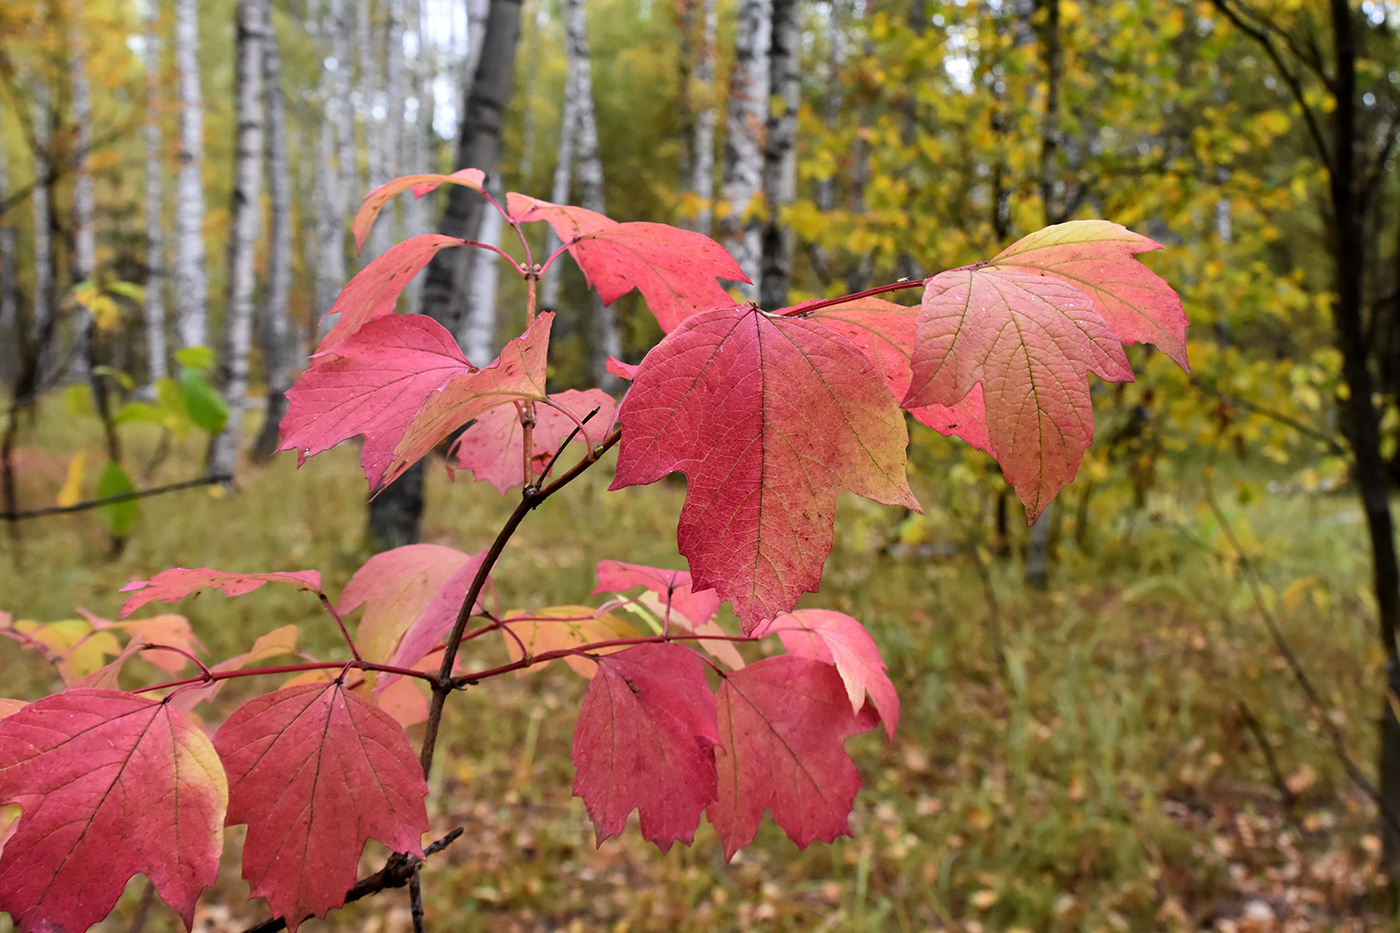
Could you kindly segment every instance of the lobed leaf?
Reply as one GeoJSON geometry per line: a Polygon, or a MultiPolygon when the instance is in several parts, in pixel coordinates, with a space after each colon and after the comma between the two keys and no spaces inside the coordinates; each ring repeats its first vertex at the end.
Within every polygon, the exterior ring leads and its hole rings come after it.
{"type": "Polygon", "coordinates": [[[445,183],[459,185],[478,191],[483,191],[485,176],[480,169],[466,168],[450,174],[416,174],[397,178],[375,188],[368,192],[352,223],[352,233],[355,239],[356,253],[360,253],[371,228],[380,211],[392,198],[411,187],[415,196],[420,198],[445,183]]]}
{"type": "MultiPolygon", "coordinates": [[[[457,468],[471,470],[476,480],[489,482],[500,494],[524,482],[523,451],[524,436],[520,413],[515,406],[502,405],[486,412],[462,432],[449,455],[457,468]]],[[[616,408],[616,401],[600,388],[582,391],[570,390],[549,395],[550,405],[537,403],[532,434],[532,478],[539,477],[571,432],[577,428],[579,422],[596,410],[575,439],[580,442],[601,440],[612,422],[616,408]],[[564,414],[559,408],[567,409],[574,417],[564,414]]]]}
{"type": "Polygon", "coordinates": [[[842,488],[882,503],[919,508],[905,478],[907,433],[901,411],[870,362],[849,341],[816,322],[769,316],[755,309],[719,309],[689,317],[646,356],[619,413],[623,434],[613,489],[652,482],[675,470],[686,473],[689,482],[678,531],[679,551],[689,559],[695,587],[716,590],[721,598],[732,599],[747,635],[764,620],[791,608],[802,593],[816,590],[832,543],[834,508],[842,488]]]}
{"type": "Polygon", "coordinates": [[[1032,522],[1058,491],[1071,481],[1093,436],[1093,414],[1087,376],[1090,371],[1109,381],[1131,381],[1133,376],[1120,341],[1081,291],[1047,275],[983,266],[943,272],[928,280],[917,322],[917,339],[912,358],[912,380],[904,405],[955,405],[980,384],[983,392],[988,437],[1008,483],[1015,487],[1032,522]]]}
{"type": "Polygon", "coordinates": [[[770,809],[778,824],[801,849],[817,838],[828,842],[849,833],[848,818],[862,779],[843,745],[848,736],[873,729],[878,719],[868,708],[852,714],[842,680],[832,666],[800,656],[769,657],[725,676],[716,697],[720,742],[714,753],[719,778],[717,799],[706,811],[729,857],[753,840],[765,809],[770,809]]]}
{"type": "Polygon", "coordinates": [[[270,582],[286,583],[313,593],[320,593],[321,581],[319,571],[252,573],[223,572],[204,568],[196,569],[175,568],[159,572],[149,580],[132,581],[121,588],[121,592],[141,591],[124,603],[118,616],[124,618],[147,603],[158,600],[168,602],[178,601],[202,589],[220,588],[228,598],[247,594],[270,582]]]}
{"type": "Polygon", "coordinates": [[[572,792],[583,799],[594,825],[598,843],[623,831],[629,813],[639,811],[642,835],[666,852],[675,840],[691,843],[702,812],[717,799],[717,776],[712,749],[719,740],[715,701],[705,678],[704,666],[694,652],[675,644],[648,644],[598,658],[598,670],[583,701],[575,731],[572,756],[576,769],[572,792]]]}
{"type": "Polygon", "coordinates": [[[465,244],[463,239],[436,234],[423,234],[395,244],[373,260],[350,280],[326,314],[326,318],[335,317],[335,323],[318,345],[317,354],[329,352],[368,323],[394,313],[399,296],[413,278],[443,249],[465,244]]]}
{"type": "Polygon", "coordinates": [[[252,896],[266,897],[275,916],[283,917],[292,933],[307,915],[323,916],[341,903],[356,879],[358,862],[368,838],[374,838],[396,850],[422,856],[421,835],[429,829],[424,801],[428,786],[402,728],[391,716],[349,691],[339,681],[288,688],[254,698],[234,712],[213,737],[229,779],[228,823],[249,825],[243,856],[243,877],[250,883],[252,896]]]}
{"type": "Polygon", "coordinates": [[[84,930],[106,917],[135,873],[144,873],[167,904],[191,927],[196,898],[217,877],[228,792],[224,772],[207,737],[167,704],[112,690],[73,689],[32,703],[0,720],[0,823],[9,805],[17,805],[22,815],[0,834],[0,910],[9,912],[21,931],[84,930]]]}

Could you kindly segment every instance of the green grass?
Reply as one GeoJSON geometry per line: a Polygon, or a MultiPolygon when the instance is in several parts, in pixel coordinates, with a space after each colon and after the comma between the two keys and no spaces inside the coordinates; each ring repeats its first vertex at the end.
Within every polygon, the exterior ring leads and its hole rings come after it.
{"type": "MultiPolygon", "coordinates": [[[[1089,552],[1063,540],[1050,593],[1025,589],[1016,558],[975,557],[961,542],[983,538],[980,499],[934,513],[927,536],[941,558],[883,545],[897,538],[903,515],[851,498],[843,499],[825,587],[807,603],[844,610],[867,622],[882,646],[904,706],[894,746],[874,732],[849,741],[866,780],[852,819],[853,837],[799,851],[769,822],[751,848],[729,863],[706,825],[693,845],[660,853],[635,831],[595,849],[591,826],[570,791],[569,741],[585,683],[564,668],[485,682],[451,702],[429,803],[435,831],[463,825],[467,833],[424,872],[428,916],[437,929],[1129,930],[1227,928],[1263,908],[1318,929],[1382,926],[1374,869],[1373,813],[1347,778],[1269,639],[1231,551],[1187,475],[1179,499],[1159,491],[1142,512],[1093,510],[1089,552]],[[1285,809],[1242,708],[1256,718],[1299,797],[1285,809]]],[[[363,559],[364,491],[352,444],[296,467],[290,456],[242,471],[240,493],[182,492],[146,502],[129,544],[116,557],[96,515],[49,518],[23,524],[19,543],[0,542],[0,610],[43,621],[72,617],[75,605],[114,617],[123,583],[174,565],[239,570],[320,569],[333,595],[363,559]]],[[[1258,497],[1245,505],[1227,496],[1225,505],[1267,580],[1271,610],[1319,686],[1357,761],[1370,770],[1379,681],[1363,532],[1350,499],[1258,497]]],[[[528,518],[494,574],[502,608],[586,601],[600,558],[679,566],[673,539],[684,487],[668,484],[610,494],[604,465],[528,518]]],[[[215,660],[243,649],[258,634],[293,621],[301,626],[303,648],[324,658],[342,656],[334,628],[307,594],[269,587],[233,601],[208,593],[180,604],[215,660]]],[[[515,501],[461,478],[454,487],[432,467],[424,539],[476,551],[484,548],[515,501]]],[[[51,503],[68,459],[92,428],[48,412],[20,461],[28,503],[51,503]]],[[[0,639],[0,694],[32,698],[58,686],[36,659],[0,639]]],[[[219,885],[204,898],[214,919],[233,929],[266,916],[260,903],[248,904],[231,856],[219,885]]],[[[400,891],[331,915],[338,929],[404,929],[407,900],[400,891]]],[[[199,450],[192,440],[151,480],[157,483],[197,472],[199,450]]],[[[109,925],[124,930],[141,893],[136,881],[109,925]]],[[[947,492],[938,475],[924,471],[920,498],[932,504],[947,492]]],[[[240,681],[224,695],[217,717],[259,685],[240,681]]],[[[135,460],[149,454],[156,438],[138,433],[128,442],[135,460]]],[[[503,652],[493,643],[478,648],[482,661],[503,652]]],[[[162,910],[147,929],[176,925],[162,910]]]]}

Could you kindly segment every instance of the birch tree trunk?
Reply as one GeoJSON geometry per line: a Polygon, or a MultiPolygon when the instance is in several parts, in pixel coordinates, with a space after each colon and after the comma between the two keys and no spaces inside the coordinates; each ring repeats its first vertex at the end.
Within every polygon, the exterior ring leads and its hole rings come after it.
{"type": "MultiPolygon", "coordinates": [[[[569,202],[574,160],[574,140],[578,123],[579,95],[576,83],[576,74],[571,61],[566,74],[558,150],[551,188],[550,199],[553,203],[564,204],[569,202]]],[[[561,264],[556,262],[547,269],[540,284],[539,303],[541,310],[557,311],[559,307],[561,284],[561,264]]],[[[550,226],[546,231],[541,262],[560,247],[561,241],[550,226]]]]}
{"type": "Polygon", "coordinates": [[[703,19],[701,40],[690,99],[695,111],[690,170],[690,188],[696,199],[698,207],[689,227],[708,236],[712,224],[714,191],[715,138],[718,116],[715,91],[715,63],[718,16],[717,0],[703,0],[703,19]]]}
{"type": "Polygon", "coordinates": [[[763,154],[763,187],[767,208],[767,219],[762,227],[759,301],[761,306],[771,310],[787,305],[794,241],[793,231],[780,222],[780,211],[795,200],[797,153],[796,149],[797,113],[800,103],[799,48],[801,37],[798,0],[772,0],[771,44],[769,53],[770,85],[773,101],[769,108],[763,154]]]}
{"type": "MultiPolygon", "coordinates": [[[[372,105],[370,127],[374,129],[370,151],[370,188],[377,186],[400,174],[399,152],[401,132],[404,121],[403,62],[404,0],[389,0],[384,35],[385,58],[384,79],[385,120],[375,119],[372,105]]],[[[381,215],[371,233],[363,258],[366,263],[388,249],[397,238],[395,219],[401,199],[397,199],[381,215]]]]}
{"type": "Polygon", "coordinates": [[[358,159],[354,159],[353,169],[356,182],[351,192],[350,204],[354,205],[358,198],[378,183],[375,179],[383,170],[382,133],[385,120],[375,114],[379,100],[379,50],[376,46],[376,39],[370,0],[357,0],[355,7],[355,33],[359,71],[359,109],[364,119],[365,135],[365,167],[362,175],[358,159]]]}
{"type": "Polygon", "coordinates": [[[176,330],[179,344],[184,347],[208,344],[206,251],[203,231],[205,211],[203,172],[203,131],[199,52],[197,0],[175,0],[175,49],[180,91],[180,141],[174,223],[175,255],[174,280],[176,304],[176,330]]]}
{"type": "Polygon", "coordinates": [[[209,475],[233,477],[237,465],[247,393],[255,290],[254,262],[259,221],[264,143],[262,35],[265,29],[264,0],[238,0],[235,77],[236,118],[236,150],[228,252],[228,296],[220,361],[221,390],[229,414],[223,430],[211,440],[208,461],[209,475]]]}
{"type": "MultiPolygon", "coordinates": [[[[419,0],[415,0],[409,8],[417,37],[416,52],[410,71],[412,96],[406,106],[406,113],[410,108],[414,118],[411,123],[406,120],[401,138],[402,157],[401,170],[406,174],[430,172],[438,167],[429,158],[431,133],[435,107],[432,95],[432,71],[428,55],[428,38],[424,27],[425,21],[419,0]]],[[[425,199],[409,198],[402,205],[404,231],[406,236],[413,236],[428,232],[425,199]]],[[[422,276],[415,276],[404,290],[406,308],[409,313],[419,313],[421,306],[422,276]]]]}
{"type": "MultiPolygon", "coordinates": [[[[83,7],[81,0],[73,0],[69,30],[69,69],[74,127],[72,158],[73,162],[74,184],[72,205],[73,249],[70,281],[74,284],[92,279],[96,268],[95,211],[95,193],[89,158],[92,135],[92,115],[90,86],[86,71],[87,54],[86,39],[82,31],[83,7]]],[[[73,354],[73,374],[90,380],[100,405],[105,399],[105,384],[91,374],[95,364],[93,339],[94,323],[92,314],[80,305],[76,310],[76,329],[73,354]]]]}
{"type": "MultiPolygon", "coordinates": [[[[501,133],[520,30],[521,0],[490,0],[479,62],[459,128],[455,167],[478,167],[491,179],[495,174],[501,146],[501,133]]],[[[419,540],[423,507],[423,461],[418,462],[370,502],[367,533],[373,547],[383,550],[419,540]]],[[[469,266],[470,250],[441,250],[429,265],[423,293],[423,310],[454,334],[459,333],[464,309],[459,287],[469,266]]],[[[450,186],[447,208],[438,232],[451,236],[475,238],[487,203],[478,193],[459,186],[450,186]]]]}
{"type": "Polygon", "coordinates": [[[32,195],[32,208],[34,228],[35,284],[33,300],[34,343],[33,347],[34,371],[33,388],[42,387],[50,377],[54,364],[53,346],[55,337],[54,286],[52,191],[50,152],[52,140],[49,85],[42,75],[34,83],[33,98],[34,171],[36,182],[32,195]]]}
{"type": "MultiPolygon", "coordinates": [[[[605,213],[604,176],[600,153],[596,116],[591,84],[591,63],[584,0],[564,0],[563,5],[566,33],[566,55],[576,98],[576,169],[580,192],[580,205],[588,210],[605,213]]],[[[621,356],[620,330],[614,309],[604,304],[596,292],[592,292],[591,368],[594,384],[609,390],[615,387],[616,378],[606,371],[608,356],[621,356]]]]}
{"type": "Polygon", "coordinates": [[[346,199],[352,177],[345,170],[354,150],[347,139],[350,128],[348,109],[349,55],[346,33],[345,0],[326,0],[319,28],[323,51],[330,59],[323,68],[319,90],[323,110],[317,145],[317,204],[318,212],[317,235],[316,292],[317,319],[323,329],[331,324],[320,319],[329,311],[346,279],[345,231],[346,199]]]}
{"type": "MultiPolygon", "coordinates": [[[[771,42],[772,0],[740,0],[735,46],[735,61],[730,83],[726,133],[725,155],[719,240],[734,257],[745,274],[756,284],[760,279],[761,242],[759,222],[747,216],[752,201],[761,191],[764,141],[770,89],[769,51],[771,42]]],[[[750,299],[757,297],[757,286],[738,285],[740,292],[750,299]]]]}
{"type": "Polygon", "coordinates": [[[148,378],[151,385],[167,375],[164,290],[166,271],[163,220],[163,187],[164,175],[162,134],[159,122],[160,98],[160,82],[159,0],[147,0],[144,40],[144,55],[147,80],[145,137],[146,157],[146,281],[143,306],[148,378]]]}
{"type": "Polygon", "coordinates": [[[285,94],[282,84],[280,50],[275,26],[269,17],[264,23],[263,65],[264,101],[266,109],[267,144],[266,159],[270,198],[270,235],[266,288],[261,309],[260,326],[267,391],[265,419],[252,451],[253,458],[268,460],[277,449],[279,424],[287,408],[286,391],[290,387],[294,362],[302,352],[289,318],[289,298],[292,281],[292,208],[293,194],[289,160],[285,94]]]}

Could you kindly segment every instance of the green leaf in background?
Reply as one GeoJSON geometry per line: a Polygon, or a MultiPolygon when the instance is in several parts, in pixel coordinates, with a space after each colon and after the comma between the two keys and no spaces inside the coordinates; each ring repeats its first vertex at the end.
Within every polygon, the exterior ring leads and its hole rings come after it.
{"type": "Polygon", "coordinates": [[[206,371],[213,368],[215,361],[213,352],[210,348],[203,346],[191,346],[178,349],[174,354],[175,359],[183,368],[199,371],[206,371]]]}
{"type": "Polygon", "coordinates": [[[180,383],[184,393],[188,413],[196,425],[211,435],[220,433],[227,419],[228,412],[224,400],[209,384],[201,374],[191,369],[184,369],[180,376],[180,383]]]}
{"type": "Polygon", "coordinates": [[[79,418],[95,415],[96,409],[91,388],[86,382],[70,384],[62,393],[62,403],[65,411],[71,418],[79,418]]]}
{"type": "Polygon", "coordinates": [[[165,416],[161,410],[148,402],[132,401],[124,404],[118,410],[114,419],[116,424],[121,425],[132,423],[151,423],[160,425],[165,423],[165,416]]]}
{"type": "Polygon", "coordinates": [[[130,392],[135,388],[135,381],[128,373],[115,367],[107,365],[94,366],[92,371],[94,375],[110,377],[116,381],[125,391],[130,392]]]}
{"type": "MultiPolygon", "coordinates": [[[[98,508],[100,514],[109,527],[114,537],[123,538],[127,536],[139,512],[139,503],[135,500],[105,505],[98,508]]],[[[129,477],[120,464],[114,461],[109,461],[100,475],[97,486],[97,498],[103,498],[134,492],[135,488],[129,477]]]]}

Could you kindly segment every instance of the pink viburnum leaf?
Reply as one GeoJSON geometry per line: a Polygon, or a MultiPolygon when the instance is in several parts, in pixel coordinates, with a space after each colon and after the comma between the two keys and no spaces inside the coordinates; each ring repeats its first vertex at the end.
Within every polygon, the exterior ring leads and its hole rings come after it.
{"type": "Polygon", "coordinates": [[[577,769],[572,792],[583,799],[594,825],[598,842],[621,833],[632,810],[639,810],[642,835],[666,852],[675,840],[691,843],[702,812],[718,798],[713,748],[718,741],[715,699],[707,683],[702,662],[694,652],[675,644],[642,645],[598,659],[598,670],[583,701],[574,736],[572,759],[577,769]]]}
{"type": "Polygon", "coordinates": [[[690,315],[708,309],[733,306],[734,301],[716,279],[750,282],[732,256],[719,244],[705,235],[657,223],[618,223],[598,213],[543,201],[511,192],[507,202],[511,218],[517,222],[547,221],[567,247],[568,251],[606,305],[637,287],[663,330],[668,332],[690,315]]]}
{"type": "Polygon", "coordinates": [[[367,194],[352,223],[352,228],[357,254],[363,249],[363,245],[378,214],[389,201],[403,191],[412,188],[415,197],[422,197],[444,183],[459,185],[478,191],[482,190],[485,177],[481,169],[467,168],[451,174],[419,174],[400,177],[374,188],[367,194]]]}
{"type": "Polygon", "coordinates": [[[910,387],[904,405],[957,405],[980,383],[983,393],[988,437],[1007,482],[1016,489],[1032,521],[1073,477],[1093,435],[1093,413],[1087,376],[1090,371],[1110,381],[1132,381],[1133,375],[1120,341],[1081,291],[1047,275],[983,266],[944,272],[927,281],[918,321],[910,387]]]}
{"type": "Polygon", "coordinates": [[[1166,281],[1134,258],[1134,254],[1163,248],[1157,242],[1106,220],[1078,220],[1051,226],[1024,237],[998,254],[990,263],[997,269],[1047,275],[1063,280],[1093,299],[1095,308],[1123,343],[1152,342],[1183,368],[1187,370],[1186,330],[1188,323],[1180,297],[1166,281]]]}
{"type": "MultiPolygon", "coordinates": [[[[916,339],[916,320],[919,309],[874,298],[866,298],[824,307],[802,316],[819,322],[850,340],[867,356],[897,400],[902,400],[908,392],[911,375],[911,358],[916,339]]],[[[910,413],[915,419],[945,435],[957,435],[976,448],[992,453],[986,429],[980,386],[958,402],[948,406],[935,404],[910,408],[910,413]]],[[[797,312],[804,306],[799,304],[787,312],[797,312]]]]}
{"type": "Polygon", "coordinates": [[[144,872],[160,895],[191,929],[196,898],[217,877],[228,791],[223,769],[206,735],[164,703],[117,691],[74,689],[39,700],[0,720],[0,810],[13,803],[23,812],[0,856],[0,909],[10,913],[21,931],[85,930],[107,916],[133,875],[144,872]]]}
{"type": "Polygon", "coordinates": [[[620,379],[631,382],[634,379],[638,366],[634,364],[627,363],[614,357],[609,357],[605,365],[606,371],[620,379]]]}
{"type": "Polygon", "coordinates": [[[249,825],[243,855],[243,877],[251,884],[251,896],[267,898],[274,915],[284,918],[292,932],[308,914],[320,917],[341,904],[356,879],[358,862],[367,840],[373,837],[395,850],[422,856],[421,836],[429,828],[424,802],[427,788],[416,756],[400,726],[391,716],[346,689],[340,682],[292,687],[257,697],[235,710],[213,739],[230,781],[228,823],[249,825]]]}
{"type": "MultiPolygon", "coordinates": [[[[364,563],[348,581],[337,605],[337,612],[345,617],[363,605],[364,611],[356,631],[356,643],[363,659],[386,664],[397,650],[405,633],[424,612],[444,586],[474,560],[479,566],[479,557],[446,546],[431,544],[412,544],[377,553],[364,563]]],[[[466,594],[463,589],[457,602],[466,594]]]]}
{"type": "Polygon", "coordinates": [[[327,317],[337,315],[335,323],[318,345],[317,354],[326,353],[370,322],[394,313],[398,298],[410,281],[444,248],[462,245],[465,241],[457,238],[435,234],[423,234],[396,244],[374,259],[347,284],[327,313],[327,317]]]}
{"type": "Polygon", "coordinates": [[[800,848],[817,839],[829,842],[849,832],[848,818],[862,779],[843,745],[848,736],[874,729],[879,719],[869,707],[853,715],[841,677],[831,665],[803,657],[782,656],[763,659],[725,677],[716,696],[720,743],[714,754],[719,777],[718,798],[707,810],[728,858],[753,840],[765,809],[771,809],[776,822],[800,848]]]}
{"type": "Polygon", "coordinates": [[[778,635],[789,654],[833,665],[843,681],[854,715],[860,713],[867,693],[886,730],[888,739],[892,742],[899,716],[899,700],[875,641],[863,625],[844,613],[821,609],[803,609],[779,615],[755,632],[755,636],[778,635]]]}
{"type": "Polygon", "coordinates": [[[497,359],[482,369],[456,374],[428,394],[420,409],[404,431],[383,471],[382,484],[371,480],[371,485],[386,485],[458,428],[496,407],[522,400],[541,401],[546,398],[546,370],[549,338],[553,315],[546,312],[539,315],[524,334],[507,342],[497,359]]]}
{"type": "MultiPolygon", "coordinates": [[[[503,495],[510,487],[523,485],[523,430],[520,413],[515,406],[503,405],[484,413],[461,434],[448,460],[455,458],[457,468],[471,470],[476,480],[489,482],[503,495]]],[[[539,477],[565,439],[579,426],[578,422],[592,414],[576,436],[576,441],[601,441],[613,419],[617,402],[599,388],[584,391],[570,390],[549,395],[549,404],[536,404],[536,422],[532,432],[532,463],[534,475],[539,477]],[[574,417],[564,414],[559,408],[567,409],[574,417]]]]}
{"type": "Polygon", "coordinates": [[[684,617],[686,629],[693,630],[712,622],[720,606],[720,597],[712,590],[693,591],[690,572],[659,568],[604,559],[598,563],[596,569],[598,584],[593,593],[621,592],[636,586],[644,586],[659,597],[663,606],[684,617]]]}
{"type": "MultiPolygon", "coordinates": [[[[470,587],[480,570],[486,552],[482,552],[469,556],[464,564],[439,587],[416,617],[411,619],[387,663],[397,667],[412,667],[435,648],[452,630],[470,587]]],[[[381,691],[397,680],[401,675],[381,672],[376,683],[376,689],[381,691]]],[[[483,606],[479,595],[471,611],[480,612],[483,606]]]]}
{"type": "Polygon", "coordinates": [[[619,414],[623,435],[613,488],[653,482],[676,470],[690,479],[677,533],[680,552],[689,560],[695,588],[716,590],[722,599],[732,599],[747,635],[762,621],[791,608],[802,593],[816,590],[833,540],[834,506],[843,488],[885,504],[919,508],[905,478],[907,433],[902,412],[870,362],[847,340],[814,321],[768,316],[754,309],[720,309],[689,317],[646,356],[619,414]]]}
{"type": "Polygon", "coordinates": [[[228,598],[249,593],[270,582],[285,583],[313,593],[320,593],[321,581],[319,571],[252,573],[223,572],[203,568],[197,569],[174,568],[159,572],[149,580],[132,581],[121,588],[121,592],[140,591],[124,603],[118,615],[123,618],[152,601],[176,602],[202,589],[220,588],[228,598]]]}
{"type": "Polygon", "coordinates": [[[280,425],[281,449],[296,449],[299,462],[358,434],[366,437],[360,460],[371,488],[376,487],[395,455],[395,450],[412,421],[432,395],[457,376],[475,373],[450,333],[433,319],[420,315],[391,315],[370,322],[326,353],[318,356],[287,393],[288,410],[280,425]]]}

